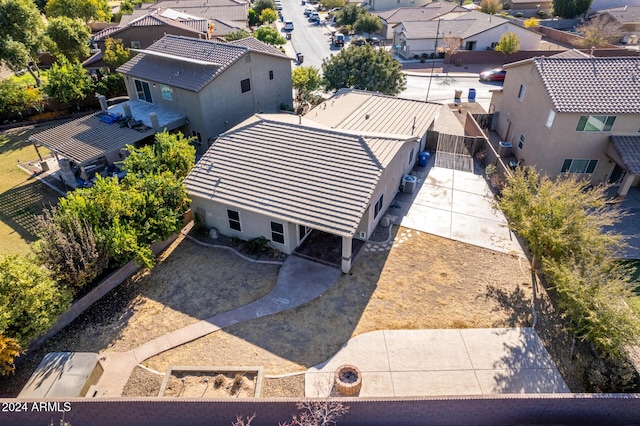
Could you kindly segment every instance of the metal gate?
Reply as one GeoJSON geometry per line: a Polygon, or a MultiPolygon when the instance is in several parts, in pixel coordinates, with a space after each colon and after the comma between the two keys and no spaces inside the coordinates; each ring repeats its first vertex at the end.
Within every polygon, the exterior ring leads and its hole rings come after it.
{"type": "Polygon", "coordinates": [[[470,138],[462,136],[445,134],[440,133],[438,137],[435,158],[435,166],[474,173],[473,158],[471,154],[474,150],[476,138],[470,138]]]}

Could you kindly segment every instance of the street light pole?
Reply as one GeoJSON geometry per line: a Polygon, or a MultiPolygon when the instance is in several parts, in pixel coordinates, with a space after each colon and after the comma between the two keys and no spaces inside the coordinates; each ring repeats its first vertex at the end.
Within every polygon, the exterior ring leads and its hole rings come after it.
{"type": "Polygon", "coordinates": [[[429,81],[428,88],[425,101],[429,102],[428,101],[431,83],[433,78],[433,71],[435,64],[435,60],[437,53],[437,45],[440,26],[441,19],[438,19],[438,21],[436,35],[434,47],[434,51],[432,61],[432,65],[430,79],[429,81]]]}

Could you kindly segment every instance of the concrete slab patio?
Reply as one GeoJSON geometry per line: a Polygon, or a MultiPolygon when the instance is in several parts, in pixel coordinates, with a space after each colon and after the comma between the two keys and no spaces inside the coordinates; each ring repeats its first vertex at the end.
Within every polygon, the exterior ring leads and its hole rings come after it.
{"type": "Polygon", "coordinates": [[[362,334],[350,340],[326,363],[309,369],[305,375],[305,397],[326,397],[333,394],[333,374],[338,367],[344,364],[356,365],[362,373],[362,387],[358,397],[399,397],[541,393],[569,393],[570,391],[533,328],[498,328],[491,329],[411,330],[385,330],[362,334]]]}

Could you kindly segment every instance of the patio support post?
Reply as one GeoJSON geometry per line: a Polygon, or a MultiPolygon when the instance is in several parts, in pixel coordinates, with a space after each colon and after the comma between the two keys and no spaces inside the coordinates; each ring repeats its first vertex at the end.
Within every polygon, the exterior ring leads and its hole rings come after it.
{"type": "Polygon", "coordinates": [[[44,161],[40,153],[37,145],[35,141],[36,140],[33,140],[31,141],[34,147],[39,158],[40,162],[44,161]]]}
{"type": "Polygon", "coordinates": [[[347,273],[350,271],[352,264],[352,237],[342,237],[342,269],[341,267],[343,273],[347,273]]]}
{"type": "Polygon", "coordinates": [[[624,178],[620,186],[619,187],[617,195],[620,197],[625,197],[627,194],[629,190],[634,179],[637,175],[629,174],[627,174],[624,178]]]}

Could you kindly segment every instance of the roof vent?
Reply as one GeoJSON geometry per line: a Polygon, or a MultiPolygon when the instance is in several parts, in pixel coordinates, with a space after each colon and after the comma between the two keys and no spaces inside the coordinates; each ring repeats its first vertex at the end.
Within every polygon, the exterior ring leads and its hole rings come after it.
{"type": "Polygon", "coordinates": [[[367,113],[365,116],[365,120],[366,118],[368,120],[370,117],[369,113],[368,115],[367,113]]]}

